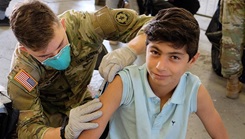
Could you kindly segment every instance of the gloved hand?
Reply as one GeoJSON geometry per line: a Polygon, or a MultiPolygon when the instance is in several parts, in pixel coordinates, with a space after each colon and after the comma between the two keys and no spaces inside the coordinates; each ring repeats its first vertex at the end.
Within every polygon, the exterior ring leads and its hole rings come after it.
{"type": "Polygon", "coordinates": [[[102,104],[99,99],[95,99],[85,104],[72,109],[71,109],[67,126],[65,128],[65,138],[68,139],[74,139],[78,138],[78,137],[83,130],[89,129],[93,129],[98,127],[98,124],[96,123],[90,123],[90,121],[98,118],[102,115],[102,111],[95,111],[102,107],[102,104]]]}
{"type": "Polygon", "coordinates": [[[129,65],[133,63],[136,60],[137,56],[133,50],[130,49],[132,48],[127,47],[123,47],[121,48],[120,48],[111,52],[104,56],[99,67],[99,72],[102,77],[109,82],[111,82],[114,78],[118,71],[123,69],[124,67],[129,65]]]}

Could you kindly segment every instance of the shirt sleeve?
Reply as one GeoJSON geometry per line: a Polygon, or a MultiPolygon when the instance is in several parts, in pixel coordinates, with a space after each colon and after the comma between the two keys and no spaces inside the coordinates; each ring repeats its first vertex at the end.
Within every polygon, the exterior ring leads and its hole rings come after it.
{"type": "Polygon", "coordinates": [[[61,15],[60,14],[60,18],[65,18],[67,23],[67,27],[73,30],[73,31],[69,33],[74,33],[74,29],[75,30],[79,30],[78,34],[70,34],[67,36],[72,35],[80,35],[81,39],[88,40],[94,40],[94,44],[97,41],[102,42],[100,41],[107,40],[115,40],[123,42],[128,42],[132,39],[133,39],[143,26],[144,25],[148,23],[148,21],[153,17],[144,15],[138,15],[138,13],[133,10],[124,8],[120,9],[111,9],[106,6],[95,12],[89,12],[77,11],[73,10],[67,11],[61,15]]]}
{"type": "Polygon", "coordinates": [[[199,88],[201,84],[201,82],[199,78],[197,76],[190,73],[188,74],[190,75],[188,75],[190,79],[191,84],[193,84],[192,91],[193,89],[192,93],[193,92],[191,96],[190,107],[190,112],[193,113],[197,111],[197,97],[199,88]]]}
{"type": "Polygon", "coordinates": [[[17,60],[14,64],[13,68],[8,77],[8,93],[12,101],[13,107],[19,110],[21,112],[20,113],[17,125],[18,138],[22,139],[31,138],[41,138],[43,134],[48,128],[49,127],[45,126],[47,122],[43,114],[43,112],[41,104],[39,97],[39,93],[37,85],[38,79],[38,78],[34,72],[33,68],[29,66],[24,66],[24,62],[28,61],[28,59],[22,59],[21,62],[17,60]]]}
{"type": "Polygon", "coordinates": [[[126,106],[130,104],[133,100],[133,90],[132,81],[130,77],[128,72],[130,72],[126,69],[123,70],[118,73],[120,76],[122,80],[123,84],[123,89],[122,98],[120,103],[120,107],[122,105],[126,106]]]}

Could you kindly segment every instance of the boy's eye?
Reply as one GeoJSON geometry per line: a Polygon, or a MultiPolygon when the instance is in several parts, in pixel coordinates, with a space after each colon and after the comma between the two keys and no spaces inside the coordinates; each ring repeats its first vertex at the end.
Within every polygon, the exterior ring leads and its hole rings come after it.
{"type": "Polygon", "coordinates": [[[176,60],[178,60],[181,59],[177,56],[171,56],[171,59],[176,60]]]}
{"type": "Polygon", "coordinates": [[[159,55],[158,51],[153,50],[149,51],[154,55],[159,55]]]}

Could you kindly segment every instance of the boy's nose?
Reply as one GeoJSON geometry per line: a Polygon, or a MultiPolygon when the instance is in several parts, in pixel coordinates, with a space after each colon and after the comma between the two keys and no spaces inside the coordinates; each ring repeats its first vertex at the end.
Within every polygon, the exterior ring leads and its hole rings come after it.
{"type": "Polygon", "coordinates": [[[167,61],[163,60],[159,60],[157,63],[156,68],[159,70],[165,70],[167,65],[167,61]]]}

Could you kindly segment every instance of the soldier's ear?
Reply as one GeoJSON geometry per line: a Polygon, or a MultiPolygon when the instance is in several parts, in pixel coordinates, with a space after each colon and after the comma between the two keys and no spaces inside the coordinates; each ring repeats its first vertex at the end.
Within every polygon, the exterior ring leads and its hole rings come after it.
{"type": "Polygon", "coordinates": [[[20,51],[21,50],[27,52],[27,50],[21,43],[19,46],[20,51]]]}
{"type": "Polygon", "coordinates": [[[66,26],[65,19],[63,17],[60,21],[61,24],[66,31],[66,26]]]}

